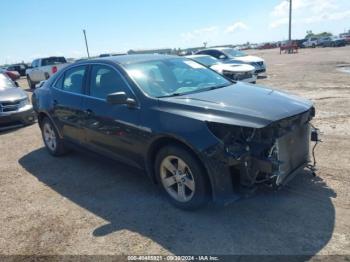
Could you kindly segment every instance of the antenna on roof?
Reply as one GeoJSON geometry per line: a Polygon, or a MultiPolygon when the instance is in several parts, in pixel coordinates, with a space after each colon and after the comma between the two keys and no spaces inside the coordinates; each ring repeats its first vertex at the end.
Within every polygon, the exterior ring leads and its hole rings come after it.
{"type": "Polygon", "coordinates": [[[87,52],[88,57],[90,60],[90,57],[88,45],[86,34],[86,30],[84,29],[83,29],[83,33],[84,35],[85,41],[87,52]]]}

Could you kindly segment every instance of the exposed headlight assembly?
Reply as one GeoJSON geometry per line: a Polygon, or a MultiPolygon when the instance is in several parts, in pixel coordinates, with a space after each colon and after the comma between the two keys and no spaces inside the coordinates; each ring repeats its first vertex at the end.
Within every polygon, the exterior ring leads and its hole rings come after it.
{"type": "Polygon", "coordinates": [[[254,137],[256,132],[256,129],[247,127],[244,127],[229,125],[218,123],[211,122],[207,122],[207,125],[209,129],[217,138],[223,142],[223,143],[228,144],[232,143],[234,141],[238,141],[243,143],[251,141],[254,137]]]}

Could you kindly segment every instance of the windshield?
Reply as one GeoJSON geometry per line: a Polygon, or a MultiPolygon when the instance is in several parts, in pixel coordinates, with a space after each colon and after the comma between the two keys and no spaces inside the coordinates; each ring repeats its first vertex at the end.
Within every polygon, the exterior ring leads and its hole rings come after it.
{"type": "Polygon", "coordinates": [[[58,64],[66,63],[66,59],[63,57],[52,57],[48,58],[42,59],[42,66],[46,66],[58,64]]]}
{"type": "Polygon", "coordinates": [[[126,65],[126,69],[128,73],[134,80],[142,90],[152,97],[161,97],[172,96],[204,91],[225,86],[231,85],[232,83],[220,75],[194,61],[181,58],[175,58],[173,59],[168,59],[156,60],[132,64],[126,65]]]}
{"type": "Polygon", "coordinates": [[[218,64],[219,62],[216,58],[209,56],[199,56],[197,57],[190,57],[190,59],[194,60],[204,65],[209,67],[213,65],[218,64]]]}
{"type": "Polygon", "coordinates": [[[247,56],[246,53],[245,53],[241,51],[229,48],[230,49],[226,49],[222,50],[224,53],[232,57],[238,57],[247,56]]]}
{"type": "Polygon", "coordinates": [[[0,91],[5,89],[14,88],[16,87],[12,81],[7,77],[4,75],[0,73],[0,91]]]}

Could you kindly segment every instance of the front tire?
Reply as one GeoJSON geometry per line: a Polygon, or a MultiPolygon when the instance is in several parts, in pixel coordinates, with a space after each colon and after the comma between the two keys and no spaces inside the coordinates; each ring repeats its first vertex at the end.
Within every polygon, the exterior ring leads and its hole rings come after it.
{"type": "Polygon", "coordinates": [[[167,146],[161,149],[157,155],[155,163],[155,167],[157,179],[163,191],[167,196],[170,202],[175,206],[181,209],[188,210],[195,210],[207,205],[210,199],[210,189],[208,180],[205,171],[201,165],[191,152],[179,146],[167,146]]]}
{"type": "Polygon", "coordinates": [[[57,156],[61,156],[67,153],[67,150],[64,145],[64,140],[60,138],[55,126],[53,124],[49,118],[45,117],[42,122],[41,124],[41,128],[43,140],[46,148],[50,154],[57,157],[57,156]]]}

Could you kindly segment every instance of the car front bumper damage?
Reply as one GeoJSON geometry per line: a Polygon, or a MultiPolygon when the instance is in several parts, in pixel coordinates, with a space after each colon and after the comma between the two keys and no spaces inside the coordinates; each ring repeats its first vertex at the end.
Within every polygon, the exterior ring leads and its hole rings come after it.
{"type": "Polygon", "coordinates": [[[267,185],[272,188],[277,189],[285,185],[294,177],[303,171],[306,167],[310,167],[310,145],[312,141],[317,143],[319,139],[317,130],[312,127],[310,121],[314,115],[314,109],[305,113],[286,119],[280,121],[260,130],[243,128],[238,132],[236,127],[232,132],[231,136],[227,134],[221,143],[204,151],[202,157],[208,171],[212,187],[214,201],[220,203],[225,204],[236,200],[246,195],[250,195],[257,189],[259,185],[267,185]],[[243,138],[237,134],[243,134],[243,138]]]}

